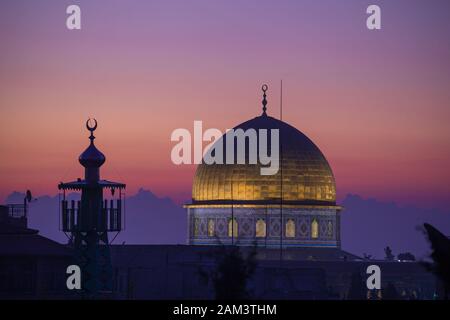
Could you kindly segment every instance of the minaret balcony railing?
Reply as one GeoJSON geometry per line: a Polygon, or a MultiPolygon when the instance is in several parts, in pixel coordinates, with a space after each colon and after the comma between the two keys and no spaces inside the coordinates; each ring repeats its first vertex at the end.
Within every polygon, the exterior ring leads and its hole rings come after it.
{"type": "Polygon", "coordinates": [[[91,231],[102,232],[118,232],[122,230],[122,201],[118,200],[114,201],[110,199],[109,206],[107,200],[104,201],[98,210],[86,210],[90,213],[88,214],[82,210],[81,201],[75,201],[61,200],[61,229],[65,232],[87,232],[91,231]]]}

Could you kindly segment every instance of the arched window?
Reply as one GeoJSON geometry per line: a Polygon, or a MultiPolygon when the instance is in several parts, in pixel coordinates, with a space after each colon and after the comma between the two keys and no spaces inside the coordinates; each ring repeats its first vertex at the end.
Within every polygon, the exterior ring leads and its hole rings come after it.
{"type": "Polygon", "coordinates": [[[236,220],[236,218],[232,218],[234,219],[229,219],[228,224],[228,236],[231,237],[237,237],[238,233],[238,224],[236,220]]]}
{"type": "Polygon", "coordinates": [[[200,232],[200,219],[198,218],[194,218],[194,236],[199,236],[200,232]]]}
{"type": "Polygon", "coordinates": [[[327,232],[328,237],[332,237],[333,235],[333,224],[330,220],[328,223],[327,232]]]}
{"type": "Polygon", "coordinates": [[[256,237],[259,238],[266,237],[266,224],[264,220],[262,219],[257,219],[256,226],[256,237]]]}
{"type": "Polygon", "coordinates": [[[311,238],[313,239],[317,239],[319,236],[319,227],[318,223],[316,219],[313,219],[311,225],[311,238]]]}
{"type": "Polygon", "coordinates": [[[215,235],[215,226],[214,219],[208,219],[208,236],[210,237],[214,237],[215,235]]]}
{"type": "Polygon", "coordinates": [[[293,219],[288,219],[286,225],[286,237],[289,238],[294,238],[295,236],[296,231],[295,228],[295,223],[293,219]]]}

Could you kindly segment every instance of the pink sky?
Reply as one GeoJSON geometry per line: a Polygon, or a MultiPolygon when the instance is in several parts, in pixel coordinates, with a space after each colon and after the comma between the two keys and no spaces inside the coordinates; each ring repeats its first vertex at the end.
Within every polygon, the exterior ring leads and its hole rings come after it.
{"type": "Polygon", "coordinates": [[[108,157],[102,172],[103,177],[128,183],[128,194],[133,194],[142,186],[160,195],[188,199],[195,166],[174,166],[170,159],[170,133],[177,128],[192,128],[194,120],[203,120],[205,126],[225,130],[261,113],[261,84],[268,83],[268,114],[278,117],[279,81],[284,81],[284,104],[283,119],[309,136],[325,154],[333,169],[340,199],[348,193],[406,204],[442,207],[450,205],[450,58],[450,4],[445,1],[376,1],[248,1],[242,2],[226,1],[77,1],[82,11],[82,31],[70,31],[65,28],[65,8],[74,1],[8,1],[0,3],[0,155],[0,203],[10,192],[31,189],[35,195],[56,194],[58,182],[82,177],[83,173],[77,159],[88,143],[84,122],[90,116],[99,119],[96,144],[108,157]],[[365,9],[374,2],[382,8],[382,31],[368,31],[365,26],[365,9]]]}

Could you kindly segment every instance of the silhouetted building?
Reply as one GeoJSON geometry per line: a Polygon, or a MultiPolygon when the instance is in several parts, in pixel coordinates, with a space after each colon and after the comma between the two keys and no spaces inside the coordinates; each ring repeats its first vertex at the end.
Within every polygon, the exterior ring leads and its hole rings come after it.
{"type": "MultiPolygon", "coordinates": [[[[389,285],[394,286],[399,295],[397,299],[433,299],[436,291],[436,281],[434,276],[426,271],[419,263],[411,262],[364,261],[351,254],[345,257],[336,254],[338,250],[327,248],[285,248],[281,265],[278,250],[260,247],[257,251],[255,272],[248,282],[248,288],[251,299],[350,299],[349,293],[352,281],[352,275],[356,273],[364,280],[360,285],[364,292],[363,300],[368,297],[382,298],[389,285]],[[367,266],[373,264],[379,265],[382,271],[381,279],[382,291],[369,291],[365,284],[367,266]]],[[[112,245],[111,250],[115,279],[115,298],[120,299],[214,299],[215,295],[214,281],[210,275],[218,268],[224,249],[218,246],[166,245],[112,245]]],[[[243,245],[240,249],[245,257],[253,248],[243,245]]]]}
{"type": "Polygon", "coordinates": [[[67,266],[73,263],[71,250],[63,245],[39,235],[37,230],[27,228],[26,205],[18,204],[14,205],[0,206],[0,299],[43,299],[71,297],[65,285],[66,270],[67,266]]]}

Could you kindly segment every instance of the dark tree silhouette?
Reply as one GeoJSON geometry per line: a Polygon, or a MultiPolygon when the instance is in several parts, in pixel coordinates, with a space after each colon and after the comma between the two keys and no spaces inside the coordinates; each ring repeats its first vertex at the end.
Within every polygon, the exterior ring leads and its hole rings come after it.
{"type": "Polygon", "coordinates": [[[238,246],[228,246],[222,245],[213,255],[216,261],[216,267],[211,271],[205,271],[203,268],[199,269],[199,276],[206,281],[211,281],[214,287],[215,293],[215,298],[219,300],[244,299],[250,298],[250,295],[247,289],[248,281],[254,273],[256,266],[256,248],[249,249],[246,253],[245,257],[238,246]]]}
{"type": "Polygon", "coordinates": [[[213,278],[216,296],[216,299],[243,299],[250,298],[247,289],[247,284],[255,269],[256,265],[255,254],[256,256],[256,251],[252,250],[246,258],[243,257],[241,252],[237,246],[235,246],[226,248],[225,253],[219,261],[216,272],[213,278]]]}
{"type": "Polygon", "coordinates": [[[367,293],[367,289],[364,282],[360,272],[356,271],[352,273],[350,286],[347,298],[350,300],[364,300],[368,297],[366,295],[367,293]]]}
{"type": "Polygon", "coordinates": [[[443,295],[443,299],[447,300],[449,298],[450,290],[450,239],[435,228],[429,224],[425,223],[424,226],[429,242],[430,242],[432,251],[431,256],[433,263],[423,262],[427,269],[434,273],[442,282],[443,287],[444,291],[443,295]]]}
{"type": "Polygon", "coordinates": [[[385,260],[389,261],[393,261],[395,258],[395,254],[394,256],[391,249],[388,245],[384,250],[385,254],[385,260]]]}
{"type": "Polygon", "coordinates": [[[398,260],[405,261],[414,261],[416,260],[415,256],[412,253],[408,252],[404,252],[406,253],[401,253],[397,255],[398,260]]]}
{"type": "Polygon", "coordinates": [[[400,297],[397,290],[392,282],[389,282],[386,288],[386,289],[383,290],[383,299],[386,300],[399,300],[400,298],[400,297]]]}

